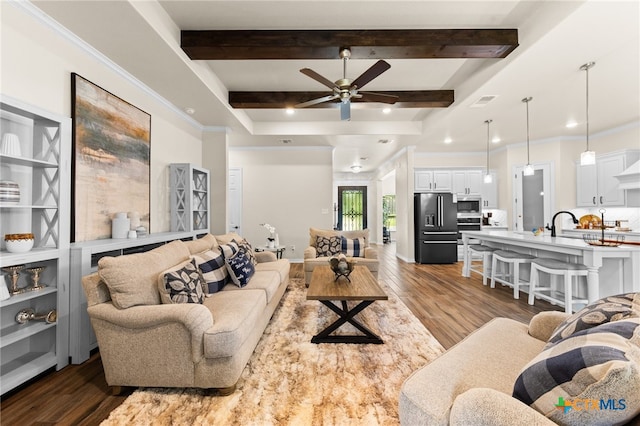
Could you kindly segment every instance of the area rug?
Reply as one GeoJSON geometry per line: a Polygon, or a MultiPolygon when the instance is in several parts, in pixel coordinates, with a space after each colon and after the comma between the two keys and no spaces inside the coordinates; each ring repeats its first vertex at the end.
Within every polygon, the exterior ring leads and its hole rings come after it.
{"type": "MultiPolygon", "coordinates": [[[[389,287],[381,283],[389,297],[389,301],[377,301],[358,315],[359,320],[375,332],[384,340],[384,344],[314,344],[310,342],[312,337],[336,319],[336,315],[318,301],[305,300],[306,290],[302,279],[292,279],[288,289],[243,373],[234,393],[226,397],[204,395],[202,391],[194,389],[169,389],[147,388],[137,390],[103,422],[102,426],[119,425],[377,425],[398,425],[398,397],[402,383],[410,374],[434,359],[445,350],[440,344],[399,299],[389,287]]],[[[348,324],[339,330],[352,333],[356,330],[348,324]]]]}

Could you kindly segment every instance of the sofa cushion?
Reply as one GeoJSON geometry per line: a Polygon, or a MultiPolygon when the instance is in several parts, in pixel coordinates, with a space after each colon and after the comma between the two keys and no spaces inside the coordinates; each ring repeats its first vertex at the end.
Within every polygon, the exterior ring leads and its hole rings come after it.
{"type": "Polygon", "coordinates": [[[640,318],[631,318],[606,323],[574,333],[554,344],[549,345],[524,368],[514,384],[513,396],[540,412],[555,422],[561,424],[618,424],[626,422],[640,412],[640,322],[640,318]]]}
{"type": "Polygon", "coordinates": [[[177,264],[189,259],[190,253],[184,243],[178,240],[169,243],[147,252],[113,257],[102,257],[98,263],[99,267],[98,271],[101,278],[108,287],[114,306],[123,309],[138,305],[154,305],[160,303],[160,297],[157,285],[158,274],[177,264]]]}
{"type": "Polygon", "coordinates": [[[318,236],[315,243],[316,249],[316,253],[317,257],[330,257],[339,254],[341,251],[341,244],[342,242],[341,237],[337,236],[326,237],[322,236],[318,236]]]}
{"type": "Polygon", "coordinates": [[[162,303],[168,304],[177,303],[202,303],[204,298],[203,283],[202,277],[194,259],[190,259],[159,274],[158,281],[158,287],[162,303]]]}
{"type": "Polygon", "coordinates": [[[214,236],[210,234],[206,234],[201,238],[193,240],[184,241],[191,254],[195,254],[204,252],[208,250],[215,249],[219,246],[214,236]]]}
{"type": "Polygon", "coordinates": [[[219,235],[215,235],[216,240],[219,245],[226,244],[234,240],[236,241],[240,241],[244,238],[238,234],[234,232],[228,232],[230,233],[219,235]]]}
{"type": "Polygon", "coordinates": [[[565,338],[574,333],[609,322],[629,318],[635,318],[640,317],[640,293],[628,293],[603,298],[588,305],[565,320],[556,328],[549,339],[549,343],[555,343],[565,338]]]}
{"type": "Polygon", "coordinates": [[[364,253],[365,247],[363,238],[358,238],[352,239],[341,236],[341,252],[350,257],[364,257],[364,253]]]}
{"type": "Polygon", "coordinates": [[[216,253],[212,250],[209,250],[203,253],[193,255],[193,256],[205,282],[204,288],[205,294],[213,294],[222,289],[228,282],[230,278],[224,259],[220,253],[216,253]]]}
{"type": "Polygon", "coordinates": [[[243,287],[248,284],[255,272],[255,268],[244,250],[239,250],[233,257],[225,259],[229,275],[233,283],[239,287],[243,287]]]}
{"type": "Polygon", "coordinates": [[[254,331],[255,327],[266,308],[266,299],[262,290],[243,289],[235,291],[222,291],[217,293],[212,297],[205,299],[204,304],[211,312],[214,320],[213,324],[204,334],[204,352],[205,358],[216,358],[231,357],[237,354],[239,349],[246,340],[254,331]]]}
{"type": "Polygon", "coordinates": [[[228,259],[232,257],[239,251],[239,247],[236,241],[234,240],[224,244],[219,245],[219,250],[222,255],[225,259],[228,259]]]}
{"type": "Polygon", "coordinates": [[[280,282],[283,282],[289,279],[288,278],[290,273],[290,263],[288,259],[279,259],[268,262],[264,262],[258,263],[255,267],[256,273],[263,271],[274,271],[278,273],[280,277],[280,282]]]}
{"type": "Polygon", "coordinates": [[[266,271],[256,272],[246,286],[240,287],[234,284],[229,284],[223,288],[224,291],[239,291],[239,292],[250,289],[258,289],[263,291],[265,295],[265,300],[268,305],[276,294],[281,282],[279,273],[275,271],[266,271]]]}

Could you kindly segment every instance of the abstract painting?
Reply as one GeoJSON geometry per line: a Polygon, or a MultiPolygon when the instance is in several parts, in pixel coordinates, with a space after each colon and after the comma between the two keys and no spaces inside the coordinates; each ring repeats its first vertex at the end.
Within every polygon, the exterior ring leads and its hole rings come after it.
{"type": "Polygon", "coordinates": [[[72,72],[73,162],[73,183],[72,194],[73,216],[71,231],[71,241],[78,242],[111,238],[111,220],[118,212],[137,212],[140,217],[140,225],[149,230],[150,220],[150,148],[151,116],[145,112],[78,75],[72,72]]]}

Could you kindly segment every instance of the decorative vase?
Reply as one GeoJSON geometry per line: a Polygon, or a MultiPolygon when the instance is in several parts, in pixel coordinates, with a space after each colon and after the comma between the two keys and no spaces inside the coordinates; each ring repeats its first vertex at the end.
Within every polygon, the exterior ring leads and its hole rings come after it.
{"type": "Polygon", "coordinates": [[[127,213],[122,212],[116,214],[112,221],[112,239],[126,239],[128,236],[128,232],[130,229],[130,221],[127,217],[127,213]]]}
{"type": "Polygon", "coordinates": [[[271,239],[268,239],[267,242],[267,247],[270,248],[275,248],[275,240],[271,239]]]}
{"type": "Polygon", "coordinates": [[[0,154],[18,157],[22,156],[21,155],[21,148],[19,139],[17,135],[12,133],[5,133],[2,138],[2,142],[0,146],[0,154]]]}

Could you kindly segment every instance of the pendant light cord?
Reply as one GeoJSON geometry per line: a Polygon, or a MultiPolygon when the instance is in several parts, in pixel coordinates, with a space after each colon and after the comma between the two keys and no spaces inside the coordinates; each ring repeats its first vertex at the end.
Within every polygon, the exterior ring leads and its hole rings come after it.
{"type": "Polygon", "coordinates": [[[586,150],[589,151],[589,68],[592,67],[588,65],[585,67],[586,77],[586,150]]]}
{"type": "Polygon", "coordinates": [[[490,131],[490,124],[493,120],[489,119],[484,122],[487,124],[487,143],[486,162],[486,173],[488,176],[489,172],[489,151],[490,131]]]}
{"type": "Polygon", "coordinates": [[[522,99],[522,100],[526,105],[526,133],[527,139],[526,137],[527,157],[527,166],[531,165],[530,164],[530,146],[529,117],[529,103],[532,99],[532,97],[527,97],[522,99]]]}

